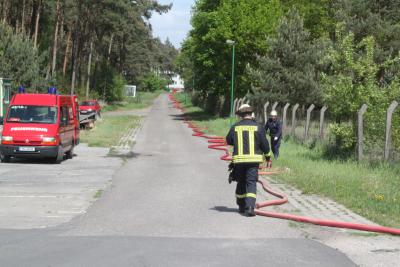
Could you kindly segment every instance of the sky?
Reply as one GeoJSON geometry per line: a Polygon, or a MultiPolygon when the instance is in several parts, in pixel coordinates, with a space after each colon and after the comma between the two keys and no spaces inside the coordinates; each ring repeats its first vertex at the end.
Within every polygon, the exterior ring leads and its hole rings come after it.
{"type": "Polygon", "coordinates": [[[196,0],[159,0],[158,2],[162,4],[168,4],[173,3],[172,9],[166,14],[160,15],[155,13],[150,20],[153,28],[153,35],[160,38],[163,42],[168,37],[172,43],[176,48],[180,48],[182,42],[186,37],[191,28],[190,22],[191,12],[191,8],[195,1],[196,0]]]}

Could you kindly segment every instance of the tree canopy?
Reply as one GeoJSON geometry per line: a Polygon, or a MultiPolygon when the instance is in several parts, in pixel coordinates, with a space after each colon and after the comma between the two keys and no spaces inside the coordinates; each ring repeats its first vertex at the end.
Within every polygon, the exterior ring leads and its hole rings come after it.
{"type": "MultiPolygon", "coordinates": [[[[236,42],[236,55],[235,98],[247,96],[257,105],[266,101],[272,101],[298,103],[303,106],[314,104],[318,106],[328,105],[330,114],[336,122],[352,121],[355,126],[356,111],[365,103],[375,109],[366,115],[367,137],[382,135],[385,111],[391,102],[399,99],[400,53],[400,5],[398,0],[379,1],[369,0],[225,0],[219,1],[197,0],[193,9],[192,30],[183,45],[182,51],[176,63],[186,79],[193,81],[196,100],[213,111],[228,114],[228,106],[231,72],[231,48],[225,41],[230,39],[236,42]]],[[[335,128],[334,132],[347,138],[346,146],[354,148],[355,128],[343,129],[342,125],[335,128]]],[[[400,144],[400,134],[394,130],[394,142],[400,144]]],[[[399,126],[400,120],[397,115],[394,124],[399,126]]]]}
{"type": "MultiPolygon", "coordinates": [[[[113,95],[112,81],[122,79],[129,83],[138,84],[141,78],[155,69],[171,70],[177,51],[170,42],[164,43],[152,36],[152,31],[149,20],[154,12],[162,14],[169,11],[172,5],[164,5],[152,0],[105,0],[101,1],[93,0],[1,0],[0,5],[0,19],[4,26],[18,39],[24,40],[23,44],[28,45],[32,51],[32,56],[40,58],[32,66],[39,69],[35,73],[40,73],[41,83],[57,85],[65,92],[84,94],[94,94],[106,98],[113,95]],[[116,77],[104,77],[104,71],[116,77]]],[[[10,74],[3,71],[0,75],[16,77],[16,82],[20,82],[30,86],[37,86],[31,79],[22,78],[21,74],[12,70],[10,74]]],[[[16,60],[24,55],[22,51],[15,57],[10,49],[9,55],[16,60]]],[[[17,44],[14,49],[26,49],[17,44]]],[[[3,49],[2,53],[9,53],[3,49]]],[[[20,61],[20,65],[25,64],[20,61]]]]}

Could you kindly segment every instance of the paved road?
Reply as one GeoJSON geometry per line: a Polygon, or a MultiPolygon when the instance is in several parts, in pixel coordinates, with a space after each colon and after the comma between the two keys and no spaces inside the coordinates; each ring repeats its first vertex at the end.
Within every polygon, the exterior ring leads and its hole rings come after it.
{"type": "Polygon", "coordinates": [[[52,164],[48,162],[37,160],[15,160],[8,164],[0,164],[0,228],[15,229],[27,229],[52,227],[69,221],[74,217],[85,212],[95,199],[94,197],[99,190],[103,190],[109,186],[114,173],[122,164],[121,159],[107,157],[108,149],[100,148],[89,148],[82,144],[75,149],[75,157],[71,160],[66,160],[59,164],[52,164]]]}
{"type": "Polygon", "coordinates": [[[286,222],[261,217],[245,218],[235,212],[234,197],[234,187],[227,184],[226,164],[218,160],[218,152],[209,151],[204,140],[192,137],[190,132],[177,117],[177,111],[171,108],[165,95],[157,99],[139,135],[134,149],[135,157],[131,159],[116,173],[112,185],[87,213],[60,227],[44,230],[15,231],[5,230],[0,232],[0,262],[2,266],[199,266],[355,266],[344,254],[319,243],[303,238],[298,229],[289,227],[286,222]]]}

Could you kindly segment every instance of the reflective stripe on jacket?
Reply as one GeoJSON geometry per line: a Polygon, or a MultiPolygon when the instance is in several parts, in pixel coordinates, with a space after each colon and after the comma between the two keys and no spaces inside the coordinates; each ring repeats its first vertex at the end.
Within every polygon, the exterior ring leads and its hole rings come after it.
{"type": "Polygon", "coordinates": [[[232,126],[226,138],[227,144],[234,146],[233,157],[233,163],[237,164],[240,163],[263,163],[263,154],[268,154],[270,150],[268,142],[266,138],[266,133],[264,127],[263,127],[253,120],[249,119],[245,119],[232,126]]]}

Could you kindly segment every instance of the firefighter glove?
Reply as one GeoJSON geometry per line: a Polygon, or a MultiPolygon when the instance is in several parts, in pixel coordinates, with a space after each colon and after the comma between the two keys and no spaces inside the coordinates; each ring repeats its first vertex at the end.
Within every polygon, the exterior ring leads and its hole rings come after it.
{"type": "Polygon", "coordinates": [[[272,155],[271,150],[269,153],[264,155],[267,162],[271,160],[272,155]]]}

